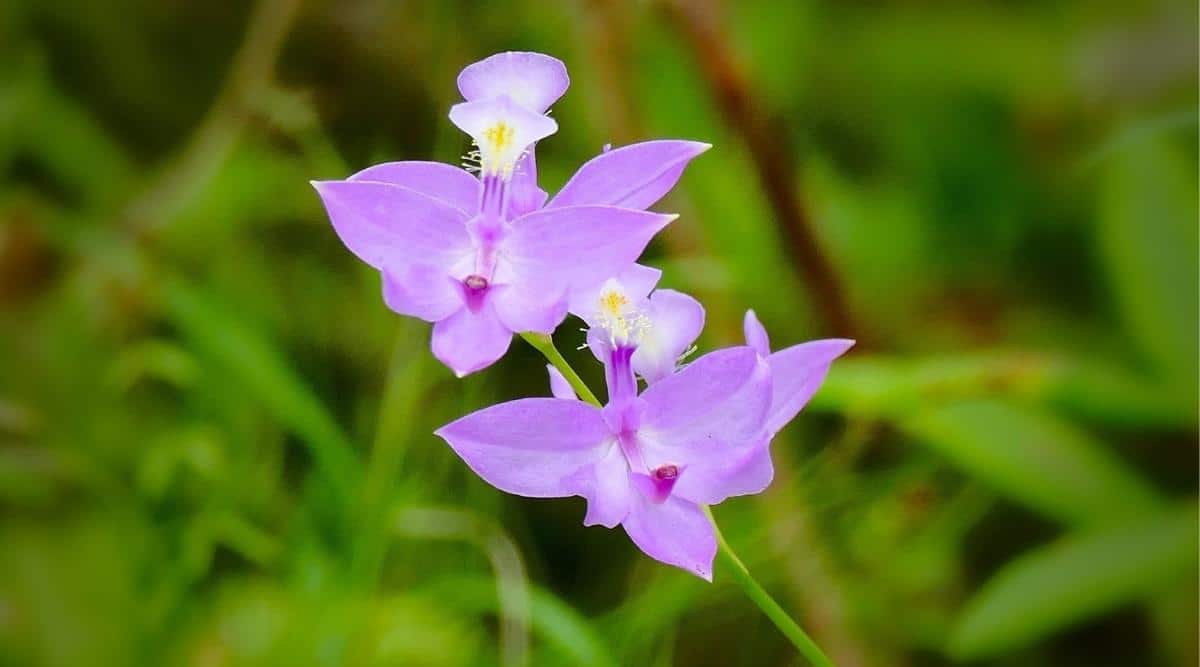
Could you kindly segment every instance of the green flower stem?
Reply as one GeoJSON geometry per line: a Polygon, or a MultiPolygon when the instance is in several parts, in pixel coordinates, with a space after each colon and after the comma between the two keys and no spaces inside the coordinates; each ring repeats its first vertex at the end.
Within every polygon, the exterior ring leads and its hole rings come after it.
{"type": "Polygon", "coordinates": [[[551,337],[545,334],[530,332],[525,332],[520,334],[522,338],[541,353],[556,369],[560,371],[581,399],[597,407],[601,407],[601,403],[557,349],[551,337]]]}
{"type": "Polygon", "coordinates": [[[744,564],[725,539],[709,507],[704,507],[705,511],[713,527],[718,545],[718,555],[748,598],[755,603],[811,664],[823,667],[834,667],[834,663],[827,657],[819,647],[754,578],[744,564]]]}
{"type": "MultiPolygon", "coordinates": [[[[755,579],[725,539],[709,508],[705,507],[705,512],[713,526],[718,545],[718,556],[747,597],[755,603],[810,663],[819,667],[835,667],[833,663],[814,642],[755,579]]],[[[581,399],[600,408],[600,402],[557,349],[549,335],[527,332],[520,334],[527,342],[540,352],[554,367],[560,371],[581,399]]]]}

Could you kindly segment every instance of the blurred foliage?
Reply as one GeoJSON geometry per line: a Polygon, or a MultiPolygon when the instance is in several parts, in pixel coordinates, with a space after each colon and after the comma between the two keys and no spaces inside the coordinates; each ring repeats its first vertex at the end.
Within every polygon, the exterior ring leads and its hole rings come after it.
{"type": "MultiPolygon", "coordinates": [[[[11,0],[0,12],[0,665],[745,665],[797,663],[787,644],[720,573],[712,585],[644,559],[619,531],[581,527],[582,502],[509,498],[480,482],[430,433],[451,418],[498,399],[546,393],[542,362],[525,344],[491,370],[460,382],[428,357],[426,325],[397,319],[382,306],[377,277],[340,247],[307,183],[392,158],[456,161],[467,146],[444,118],[459,67],[501,49],[543,50],[565,59],[575,83],[554,111],[562,130],[538,148],[544,187],[552,191],[604,144],[671,136],[713,142],[661,207],[684,215],[650,251],[668,286],[695,293],[709,308],[702,348],[739,343],[741,312],[755,307],[779,346],[827,334],[861,339],[805,413],[774,444],[778,479],[765,495],[726,502],[716,513],[749,566],[842,665],[1184,665],[1197,663],[1197,17],[1194,2],[749,2],[617,1],[219,3],[11,0]],[[761,179],[763,161],[716,101],[696,44],[684,37],[690,16],[718,26],[704,54],[725,54],[795,173],[777,174],[793,184],[857,330],[830,331],[761,179]]],[[[600,379],[569,322],[558,339],[589,382],[600,379]]]]}

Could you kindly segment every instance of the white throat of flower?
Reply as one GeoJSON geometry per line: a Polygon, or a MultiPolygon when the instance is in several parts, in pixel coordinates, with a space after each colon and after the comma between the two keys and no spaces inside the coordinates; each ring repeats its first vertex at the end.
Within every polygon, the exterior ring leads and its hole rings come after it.
{"type": "Polygon", "coordinates": [[[464,166],[470,171],[477,171],[482,176],[498,176],[505,181],[510,179],[516,165],[523,156],[527,148],[516,145],[516,129],[504,119],[500,119],[483,130],[473,141],[475,148],[463,158],[464,166]]]}
{"type": "Polygon", "coordinates": [[[598,295],[595,325],[607,333],[611,344],[615,346],[637,346],[651,329],[651,320],[637,308],[620,282],[615,279],[609,279],[602,287],[598,295]]]}
{"type": "Polygon", "coordinates": [[[520,106],[507,95],[502,94],[494,98],[456,103],[450,110],[450,120],[472,138],[475,148],[466,158],[468,170],[477,168],[482,181],[501,185],[508,182],[522,157],[536,142],[554,133],[557,129],[557,122],[545,115],[520,106]]]}

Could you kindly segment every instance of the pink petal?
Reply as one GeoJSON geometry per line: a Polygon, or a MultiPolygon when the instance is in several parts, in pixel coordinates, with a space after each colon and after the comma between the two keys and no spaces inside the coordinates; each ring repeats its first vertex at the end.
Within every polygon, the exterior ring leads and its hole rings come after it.
{"type": "Polygon", "coordinates": [[[676,184],[688,162],[712,146],[708,144],[690,141],[660,140],[639,143],[607,151],[585,163],[547,205],[548,209],[568,206],[605,204],[627,208],[644,209],[656,202],[676,184]]]}
{"type": "Polygon", "coordinates": [[[644,333],[633,356],[632,362],[634,370],[650,384],[662,379],[674,372],[679,358],[695,341],[704,327],[705,311],[698,301],[690,296],[674,290],[659,289],[650,296],[646,314],[652,324],[644,333]]]}
{"type": "Polygon", "coordinates": [[[568,400],[579,400],[573,388],[565,376],[553,366],[548,364],[546,367],[548,371],[551,394],[556,398],[568,400]]]}
{"type": "MultiPolygon", "coordinates": [[[[681,474],[673,492],[678,497],[703,505],[715,505],[730,497],[755,494],[764,491],[773,479],[773,464],[770,457],[768,439],[764,438],[756,442],[729,443],[715,440],[699,443],[689,452],[693,460],[701,462],[687,467],[686,472],[681,474]]],[[[643,453],[652,466],[662,463],[662,452],[651,446],[643,446],[643,453]]]]}
{"type": "Polygon", "coordinates": [[[539,209],[543,206],[547,198],[547,193],[538,186],[535,147],[531,147],[517,163],[510,181],[509,193],[508,219],[513,219],[539,209]]]}
{"type": "Polygon", "coordinates": [[[487,367],[502,357],[511,343],[512,332],[503,326],[490,303],[486,303],[476,312],[464,307],[449,317],[437,322],[433,329],[431,346],[433,355],[461,377],[487,367]]]}
{"type": "Polygon", "coordinates": [[[492,301],[501,322],[512,332],[525,332],[530,331],[549,334],[562,322],[567,312],[564,290],[545,289],[534,283],[517,283],[508,285],[498,285],[494,287],[492,301]]]}
{"type": "Polygon", "coordinates": [[[514,221],[509,235],[503,242],[502,252],[511,264],[513,271],[524,279],[572,288],[596,285],[626,269],[636,261],[655,234],[677,217],[606,206],[578,206],[533,212],[514,221]]]}
{"type": "Polygon", "coordinates": [[[769,338],[764,326],[760,322],[755,312],[751,309],[746,312],[743,325],[745,339],[747,345],[755,349],[758,354],[762,357],[767,357],[770,353],[770,349],[769,338]]]}
{"type": "Polygon", "coordinates": [[[383,271],[383,283],[384,301],[390,309],[402,315],[416,317],[429,322],[436,322],[452,315],[464,305],[461,290],[457,283],[444,269],[423,265],[385,267],[383,271]]]}
{"type": "Polygon", "coordinates": [[[467,66],[458,76],[458,88],[465,99],[471,101],[507,95],[519,104],[537,113],[544,113],[569,87],[569,79],[565,65],[559,60],[547,55],[531,52],[506,52],[497,54],[467,66]]]}
{"type": "Polygon", "coordinates": [[[633,494],[629,513],[622,522],[624,529],[635,544],[647,555],[664,563],[682,568],[708,581],[712,581],[712,565],[717,546],[711,523],[698,505],[674,496],[661,503],[654,503],[644,498],[639,494],[633,494]]]}
{"type": "Polygon", "coordinates": [[[466,217],[463,212],[446,203],[405,187],[375,182],[323,181],[312,183],[323,201],[336,232],[347,248],[366,263],[378,269],[391,264],[422,264],[448,267],[471,251],[471,241],[466,228],[466,217]]]}
{"type": "Polygon", "coordinates": [[[773,380],[772,403],[767,420],[767,429],[772,433],[776,433],[792,420],[817,391],[824,379],[832,362],[853,346],[854,341],[845,339],[828,339],[809,342],[790,347],[770,355],[766,360],[770,367],[773,380]]]}
{"type": "Polygon", "coordinates": [[[384,163],[367,168],[349,177],[348,181],[365,182],[380,182],[405,187],[439,200],[452,206],[469,216],[477,212],[480,187],[479,180],[461,168],[438,162],[412,161],[384,163]]]}
{"type": "MultiPolygon", "coordinates": [[[[684,450],[698,443],[713,439],[729,442],[757,441],[761,437],[771,397],[771,373],[753,350],[747,347],[734,347],[710,353],[699,358],[676,373],[648,387],[641,395],[648,407],[643,417],[640,433],[667,447],[684,450]]],[[[684,457],[671,463],[695,464],[684,457]]]]}
{"type": "Polygon", "coordinates": [[[601,525],[611,529],[623,521],[628,513],[634,493],[630,484],[628,464],[618,445],[610,441],[602,458],[592,465],[582,469],[567,482],[575,490],[574,493],[587,499],[587,510],[583,522],[585,526],[601,525]]]}
{"type": "Polygon", "coordinates": [[[638,446],[648,471],[667,464],[685,467],[674,490],[674,495],[703,504],[715,504],[731,496],[760,492],[770,481],[770,461],[754,462],[756,450],[765,451],[768,434],[764,427],[767,408],[770,404],[770,371],[751,348],[741,347],[714,352],[702,357],[680,371],[650,386],[641,396],[647,405],[638,434],[638,446]]]}
{"type": "Polygon", "coordinates": [[[593,492],[594,486],[580,485],[580,473],[590,470],[608,454],[612,437],[600,418],[599,410],[582,402],[547,398],[529,398],[494,405],[466,416],[439,429],[436,434],[447,442],[472,470],[490,484],[505,492],[528,497],[562,497],[593,492]]]}

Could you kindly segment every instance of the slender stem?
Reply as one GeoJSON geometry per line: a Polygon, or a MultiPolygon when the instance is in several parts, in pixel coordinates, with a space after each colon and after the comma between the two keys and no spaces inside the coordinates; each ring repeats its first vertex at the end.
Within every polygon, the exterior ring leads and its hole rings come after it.
{"type": "MultiPolygon", "coordinates": [[[[725,539],[709,508],[705,506],[704,510],[712,524],[718,545],[718,556],[727,566],[734,579],[750,600],[754,602],[810,663],[819,667],[834,667],[834,663],[827,657],[819,647],[753,577],[744,564],[725,539]]],[[[577,394],[586,401],[599,407],[599,401],[554,345],[552,338],[544,334],[525,332],[520,335],[563,374],[577,394]]]]}
{"type": "Polygon", "coordinates": [[[601,407],[599,400],[556,348],[552,339],[549,335],[531,332],[525,332],[520,334],[522,338],[541,353],[556,369],[560,371],[581,399],[597,407],[601,407]]]}
{"type": "Polygon", "coordinates": [[[719,559],[727,565],[734,579],[750,600],[754,602],[810,663],[822,667],[834,667],[834,663],[825,655],[819,647],[754,578],[744,564],[725,539],[710,510],[706,506],[705,511],[711,522],[717,539],[719,559]]]}

